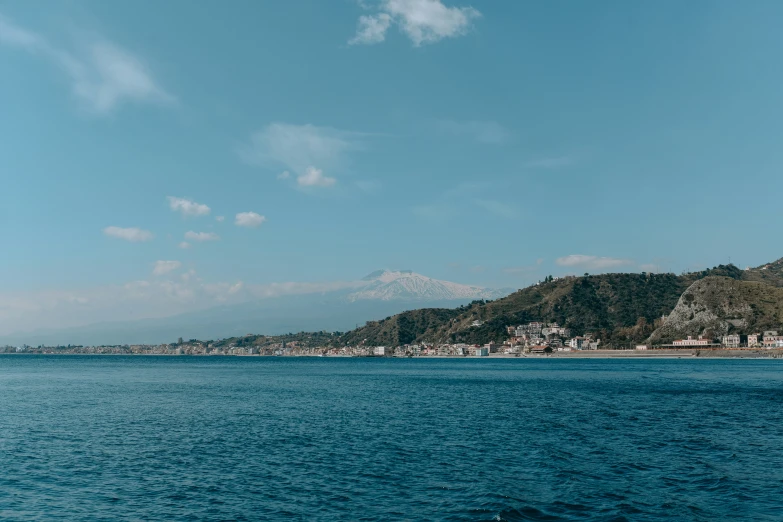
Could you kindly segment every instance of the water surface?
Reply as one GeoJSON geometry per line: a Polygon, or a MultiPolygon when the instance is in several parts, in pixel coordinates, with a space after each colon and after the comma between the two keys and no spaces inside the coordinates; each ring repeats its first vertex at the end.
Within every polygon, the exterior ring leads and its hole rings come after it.
{"type": "Polygon", "coordinates": [[[0,519],[125,520],[655,520],[783,520],[783,361],[759,360],[577,360],[377,359],[87,356],[18,356],[0,356],[0,519]]]}

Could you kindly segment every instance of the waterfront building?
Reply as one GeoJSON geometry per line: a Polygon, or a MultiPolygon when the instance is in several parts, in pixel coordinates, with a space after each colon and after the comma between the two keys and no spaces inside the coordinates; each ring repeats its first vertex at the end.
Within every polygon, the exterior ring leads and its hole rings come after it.
{"type": "Polygon", "coordinates": [[[711,344],[710,340],[707,339],[700,335],[696,340],[692,336],[688,336],[686,339],[680,340],[675,340],[672,344],[675,346],[707,346],[711,344]]]}

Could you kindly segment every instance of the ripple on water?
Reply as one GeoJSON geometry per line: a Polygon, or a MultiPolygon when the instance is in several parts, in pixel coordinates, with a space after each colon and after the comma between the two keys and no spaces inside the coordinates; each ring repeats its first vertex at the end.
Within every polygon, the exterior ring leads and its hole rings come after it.
{"type": "Polygon", "coordinates": [[[783,374],[780,361],[604,360],[545,361],[513,360],[399,360],[242,358],[64,357],[0,357],[0,519],[169,520],[345,519],[352,520],[706,520],[779,520],[783,479],[783,374]]]}

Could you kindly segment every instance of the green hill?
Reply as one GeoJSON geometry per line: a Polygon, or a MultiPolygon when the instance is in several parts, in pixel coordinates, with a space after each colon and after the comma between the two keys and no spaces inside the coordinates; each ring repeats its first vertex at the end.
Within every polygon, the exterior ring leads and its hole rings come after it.
{"type": "MultiPolygon", "coordinates": [[[[684,274],[643,274],[622,273],[553,279],[548,277],[546,281],[518,291],[504,298],[493,301],[480,301],[455,309],[425,309],[408,311],[364,326],[335,338],[333,345],[399,345],[417,342],[482,344],[491,341],[499,342],[509,338],[505,327],[533,321],[554,322],[571,329],[574,335],[592,333],[602,340],[603,346],[617,348],[648,339],[663,323],[661,318],[674,310],[684,292],[696,282],[708,278],[755,283],[763,286],[748,286],[747,300],[760,310],[767,310],[763,303],[753,303],[755,294],[760,299],[778,299],[767,292],[755,291],[764,287],[783,287],[783,259],[760,267],[743,271],[733,265],[721,265],[704,271],[684,274]],[[480,326],[473,326],[476,321],[482,322],[480,326]]],[[[767,319],[774,323],[774,313],[763,312],[765,318],[748,324],[766,324],[767,319]]]]}
{"type": "Polygon", "coordinates": [[[697,276],[676,276],[672,274],[607,274],[594,276],[572,277],[553,280],[526,288],[496,301],[479,302],[454,310],[414,310],[372,323],[339,337],[336,341],[341,344],[396,345],[417,342],[449,342],[482,343],[505,340],[508,336],[505,327],[533,321],[555,322],[572,329],[575,335],[593,331],[606,343],[620,344],[645,338],[652,333],[656,320],[673,309],[681,294],[697,276]],[[472,326],[475,321],[483,322],[482,326],[472,326]]]}

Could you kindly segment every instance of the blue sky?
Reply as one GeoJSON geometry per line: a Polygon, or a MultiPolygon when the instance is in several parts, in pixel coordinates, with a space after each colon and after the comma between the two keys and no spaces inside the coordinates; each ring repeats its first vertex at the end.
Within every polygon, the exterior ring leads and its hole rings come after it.
{"type": "Polygon", "coordinates": [[[0,330],[51,318],[62,324],[119,318],[124,312],[105,303],[135,296],[134,313],[154,316],[290,288],[318,288],[356,279],[381,267],[411,269],[436,278],[495,287],[522,287],[549,274],[640,270],[683,271],[732,261],[739,265],[757,265],[783,256],[774,240],[783,189],[779,50],[783,39],[778,27],[783,5],[776,1],[551,2],[434,0],[236,1],[223,5],[179,0],[131,3],[71,0],[38,8],[32,1],[0,3],[0,330]]]}

